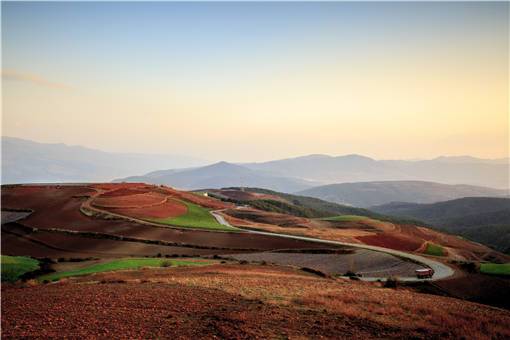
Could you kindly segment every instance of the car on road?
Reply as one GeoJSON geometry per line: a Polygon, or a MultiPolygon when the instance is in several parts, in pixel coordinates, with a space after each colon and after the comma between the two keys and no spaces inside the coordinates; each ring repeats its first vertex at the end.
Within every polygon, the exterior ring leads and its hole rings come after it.
{"type": "Polygon", "coordinates": [[[434,274],[434,270],[429,268],[424,268],[422,269],[417,269],[415,272],[417,277],[420,278],[431,278],[434,274]]]}

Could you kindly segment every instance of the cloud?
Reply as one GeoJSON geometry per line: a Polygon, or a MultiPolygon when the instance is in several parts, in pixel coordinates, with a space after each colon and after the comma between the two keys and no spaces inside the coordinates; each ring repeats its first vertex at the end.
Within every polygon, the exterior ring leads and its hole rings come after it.
{"type": "Polygon", "coordinates": [[[70,87],[66,85],[54,82],[51,81],[43,78],[38,77],[28,74],[3,70],[1,72],[3,80],[9,79],[14,80],[19,80],[30,81],[36,83],[40,85],[63,89],[70,89],[70,87]]]}

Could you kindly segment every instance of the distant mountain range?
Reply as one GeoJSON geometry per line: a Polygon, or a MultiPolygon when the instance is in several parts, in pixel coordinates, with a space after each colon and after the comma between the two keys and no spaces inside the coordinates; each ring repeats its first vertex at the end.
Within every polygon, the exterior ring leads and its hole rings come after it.
{"type": "MultiPolygon", "coordinates": [[[[359,155],[352,155],[333,157],[325,155],[312,155],[260,163],[249,163],[237,164],[221,162],[206,166],[207,161],[185,156],[114,153],[61,144],[47,144],[9,137],[2,137],[2,183],[55,182],[124,181],[139,181],[154,184],[163,184],[185,189],[218,188],[232,186],[258,187],[292,193],[327,184],[378,181],[430,181],[451,184],[463,184],[501,188],[508,188],[509,159],[486,160],[467,156],[459,157],[441,157],[431,160],[408,161],[396,160],[385,160],[379,161],[359,155]]],[[[346,196],[325,198],[321,192],[326,189],[320,188],[305,194],[341,203],[364,207],[393,201],[430,202],[468,196],[486,195],[491,196],[505,194],[486,188],[449,187],[445,188],[438,184],[423,184],[405,197],[404,183],[397,186],[403,189],[393,196],[390,189],[386,190],[384,199],[371,201],[355,198],[353,191],[346,196]],[[420,194],[419,190],[430,191],[456,191],[451,194],[445,192],[437,195],[420,194]]],[[[362,192],[366,184],[360,184],[362,192]]]]}
{"type": "Polygon", "coordinates": [[[402,218],[417,219],[427,222],[436,227],[447,232],[454,233],[484,244],[494,249],[510,254],[510,198],[467,197],[465,198],[429,204],[400,203],[396,202],[389,204],[371,207],[372,210],[382,214],[386,214],[402,218]]]}
{"type": "Polygon", "coordinates": [[[114,182],[142,182],[152,184],[161,184],[183,189],[193,189],[218,188],[236,186],[244,186],[268,188],[279,191],[288,192],[292,192],[311,187],[318,184],[313,182],[292,178],[275,176],[264,171],[256,171],[243,166],[225,162],[220,162],[207,166],[198,168],[160,171],[151,172],[143,176],[134,176],[116,180],[114,182]]]}
{"type": "Polygon", "coordinates": [[[306,156],[260,163],[248,163],[243,165],[254,170],[263,170],[277,176],[292,177],[321,182],[326,184],[380,181],[394,181],[411,180],[428,181],[449,184],[465,184],[504,189],[509,187],[509,158],[495,159],[481,159],[467,156],[457,157],[440,157],[430,160],[409,161],[405,160],[382,160],[378,161],[364,156],[352,155],[333,157],[325,155],[310,155],[306,156]]]}
{"type": "Polygon", "coordinates": [[[425,203],[430,203],[449,200],[463,197],[490,196],[495,197],[508,195],[508,190],[502,190],[476,186],[466,185],[449,185],[432,182],[418,181],[382,181],[380,182],[365,182],[334,184],[315,187],[298,192],[298,194],[317,198],[332,202],[366,208],[396,201],[402,202],[425,203]]]}
{"type": "Polygon", "coordinates": [[[55,144],[39,143],[17,138],[2,136],[2,184],[42,182],[99,182],[110,181],[114,178],[130,175],[134,173],[144,173],[156,169],[186,167],[204,165],[208,163],[204,160],[185,156],[140,154],[132,153],[114,153],[101,151],[78,146],[68,146],[64,144],[55,144]]]}

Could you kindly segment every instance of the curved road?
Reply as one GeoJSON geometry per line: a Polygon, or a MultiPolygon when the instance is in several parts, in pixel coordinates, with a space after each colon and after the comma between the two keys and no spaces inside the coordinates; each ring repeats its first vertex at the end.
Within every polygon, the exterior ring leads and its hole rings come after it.
{"type": "MultiPolygon", "coordinates": [[[[401,281],[421,281],[425,280],[432,281],[446,278],[454,274],[454,270],[445,264],[439,262],[425,257],[396,250],[374,246],[357,244],[335,241],[299,236],[252,230],[244,229],[243,230],[253,233],[294,239],[328,244],[346,246],[359,248],[382,252],[404,258],[424,264],[428,266],[434,270],[434,274],[432,278],[428,279],[419,279],[415,277],[402,277],[401,281]]],[[[217,214],[216,212],[223,210],[210,211],[210,212],[220,224],[235,228],[226,221],[223,216],[217,214]]],[[[376,278],[378,277],[364,278],[362,277],[359,279],[367,281],[386,280],[386,278],[376,278]]]]}

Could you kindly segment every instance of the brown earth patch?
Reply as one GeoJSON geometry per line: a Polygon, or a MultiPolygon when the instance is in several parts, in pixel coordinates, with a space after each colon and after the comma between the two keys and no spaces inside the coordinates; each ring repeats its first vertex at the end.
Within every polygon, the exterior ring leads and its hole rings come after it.
{"type": "Polygon", "coordinates": [[[101,208],[127,208],[148,207],[156,205],[160,205],[166,202],[167,196],[158,193],[148,192],[147,193],[130,195],[119,196],[119,195],[114,196],[102,197],[103,195],[93,199],[92,205],[101,208]]]}
{"type": "Polygon", "coordinates": [[[141,208],[109,208],[108,210],[114,213],[145,219],[150,219],[167,218],[185,214],[189,211],[186,205],[180,202],[175,200],[169,199],[164,204],[153,206],[141,208]]]}
{"type": "MultiPolygon", "coordinates": [[[[281,267],[241,265],[215,265],[199,268],[173,268],[105,273],[88,276],[89,280],[107,282],[103,284],[78,284],[71,280],[66,283],[19,288],[11,285],[2,285],[2,338],[56,337],[93,338],[173,338],[177,339],[196,338],[220,338],[231,339],[254,338],[330,338],[369,339],[410,338],[419,339],[442,338],[450,339],[467,338],[506,338],[510,336],[510,312],[451,298],[414,293],[406,290],[384,289],[371,284],[328,279],[281,267]],[[127,283],[107,283],[116,281],[127,283]]],[[[78,279],[85,283],[87,276],[78,279]]]]}
{"type": "Polygon", "coordinates": [[[364,244],[405,251],[413,251],[419,248],[422,244],[421,240],[408,236],[400,234],[378,233],[373,235],[363,236],[357,236],[356,238],[364,243],[364,244]]]}

